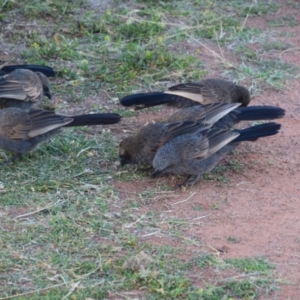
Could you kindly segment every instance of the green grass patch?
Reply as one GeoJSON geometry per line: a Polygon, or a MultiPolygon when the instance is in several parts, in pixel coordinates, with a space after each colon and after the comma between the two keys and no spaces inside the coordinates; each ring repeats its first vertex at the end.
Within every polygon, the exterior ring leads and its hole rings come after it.
{"type": "Polygon", "coordinates": [[[298,68],[291,64],[278,60],[263,60],[258,62],[251,64],[242,63],[237,69],[224,71],[224,75],[232,78],[239,77],[241,80],[247,78],[251,78],[254,85],[263,85],[280,89],[285,89],[285,83],[288,78],[293,79],[298,73],[298,68]]]}
{"type": "Polygon", "coordinates": [[[278,18],[275,18],[271,20],[268,22],[270,27],[292,27],[296,26],[300,24],[298,20],[293,16],[289,15],[278,18]]]}
{"type": "Polygon", "coordinates": [[[269,272],[274,269],[274,266],[267,261],[263,258],[258,257],[258,258],[235,259],[224,259],[227,264],[244,272],[250,273],[251,272],[269,272]]]}

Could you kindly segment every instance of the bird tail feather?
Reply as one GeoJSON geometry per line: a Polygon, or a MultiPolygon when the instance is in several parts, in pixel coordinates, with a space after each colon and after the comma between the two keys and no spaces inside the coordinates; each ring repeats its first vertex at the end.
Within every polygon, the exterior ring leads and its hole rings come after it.
{"type": "Polygon", "coordinates": [[[30,70],[34,72],[40,72],[47,76],[48,77],[55,77],[56,74],[52,67],[47,66],[37,65],[33,65],[27,64],[29,65],[12,65],[4,66],[1,70],[5,72],[9,73],[17,69],[26,69],[30,70]]]}
{"type": "Polygon", "coordinates": [[[236,131],[240,134],[237,138],[232,141],[233,143],[245,141],[253,141],[259,138],[264,137],[275,135],[280,131],[281,125],[277,123],[273,122],[269,122],[271,123],[267,123],[259,125],[240,130],[234,130],[236,131]]]}
{"type": "Polygon", "coordinates": [[[121,116],[119,114],[109,113],[100,113],[96,114],[88,114],[84,115],[72,116],[73,120],[72,122],[64,126],[65,127],[85,126],[98,125],[113,124],[117,123],[121,120],[121,116]]]}
{"type": "Polygon", "coordinates": [[[247,107],[242,107],[237,109],[240,113],[236,115],[238,121],[250,121],[263,120],[267,120],[276,119],[284,117],[285,113],[285,110],[281,108],[272,106],[251,106],[247,107]]]}
{"type": "Polygon", "coordinates": [[[163,92],[154,92],[150,93],[140,93],[136,94],[128,95],[120,99],[120,103],[124,106],[130,106],[139,105],[141,106],[134,108],[137,109],[142,109],[148,107],[164,104],[165,104],[176,101],[177,98],[178,100],[178,96],[175,96],[171,94],[167,94],[163,92]]]}

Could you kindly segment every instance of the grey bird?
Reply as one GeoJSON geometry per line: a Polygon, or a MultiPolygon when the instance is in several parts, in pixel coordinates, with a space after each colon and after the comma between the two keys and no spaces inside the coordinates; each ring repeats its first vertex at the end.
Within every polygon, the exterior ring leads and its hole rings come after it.
{"type": "Polygon", "coordinates": [[[39,103],[43,98],[44,95],[51,99],[52,96],[50,90],[50,83],[47,77],[43,73],[39,72],[34,72],[30,70],[24,69],[17,69],[13,71],[0,77],[0,108],[15,107],[19,107],[24,109],[28,109],[39,103]]]}
{"type": "Polygon", "coordinates": [[[163,92],[141,93],[128,95],[122,98],[119,102],[124,106],[135,106],[135,109],[142,109],[148,107],[164,104],[175,107],[181,108],[218,102],[229,103],[241,103],[242,106],[247,106],[250,102],[250,95],[249,91],[245,86],[237,85],[232,82],[217,78],[209,78],[196,82],[186,83],[180,84],[170,87],[167,91],[163,92]]]}
{"type": "Polygon", "coordinates": [[[278,133],[281,126],[282,125],[272,122],[240,130],[233,130],[217,128],[204,129],[198,133],[182,135],[173,139],[158,150],[154,158],[153,163],[154,172],[151,176],[156,177],[165,174],[188,175],[187,179],[179,186],[194,184],[203,174],[212,170],[218,163],[228,153],[238,146],[242,141],[252,141],[262,137],[274,135],[278,133]]]}
{"type": "Polygon", "coordinates": [[[183,122],[161,123],[149,123],[141,127],[136,134],[130,136],[123,139],[119,144],[119,155],[121,166],[123,166],[126,164],[147,164],[151,165],[154,157],[158,149],[164,145],[169,141],[175,137],[179,136],[183,134],[191,133],[195,133],[204,128],[206,126],[198,122],[190,121],[185,121],[183,122]]]}
{"type": "Polygon", "coordinates": [[[0,148],[19,154],[18,156],[29,152],[35,149],[40,144],[50,139],[53,135],[57,134],[62,127],[87,126],[94,125],[118,123],[121,119],[120,115],[112,113],[93,114],[74,116],[65,116],[56,114],[53,112],[45,110],[33,110],[27,111],[20,108],[7,108],[0,111],[0,148]]]}

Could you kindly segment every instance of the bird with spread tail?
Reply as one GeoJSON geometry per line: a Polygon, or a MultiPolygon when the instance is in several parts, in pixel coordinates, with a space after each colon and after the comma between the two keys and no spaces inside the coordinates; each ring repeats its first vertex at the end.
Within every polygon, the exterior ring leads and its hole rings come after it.
{"type": "Polygon", "coordinates": [[[0,111],[0,148],[9,151],[19,154],[18,156],[29,152],[35,149],[40,144],[50,139],[54,135],[59,133],[60,129],[66,127],[102,125],[118,123],[122,119],[120,115],[112,113],[102,113],[73,116],[65,116],[57,114],[51,111],[43,110],[32,110],[28,111],[18,108],[7,108],[0,111]]]}
{"type": "Polygon", "coordinates": [[[154,158],[153,163],[154,171],[152,175],[154,177],[160,176],[164,174],[187,175],[187,179],[178,186],[183,186],[190,185],[198,181],[203,174],[211,171],[228,153],[236,148],[242,141],[252,141],[264,137],[275,135],[279,132],[281,125],[273,122],[271,122],[239,130],[224,129],[220,127],[214,127],[200,131],[198,133],[182,135],[173,139],[158,150],[154,158]]]}
{"type": "Polygon", "coordinates": [[[201,82],[195,82],[179,84],[171,87],[166,92],[157,92],[141,93],[128,95],[119,100],[123,106],[135,106],[135,109],[141,109],[158,105],[165,104],[178,108],[191,107],[189,106],[201,105],[218,102],[229,103],[241,103],[242,106],[247,106],[250,102],[250,94],[248,89],[243,86],[235,84],[232,82],[217,78],[210,78],[199,81],[201,82]]]}

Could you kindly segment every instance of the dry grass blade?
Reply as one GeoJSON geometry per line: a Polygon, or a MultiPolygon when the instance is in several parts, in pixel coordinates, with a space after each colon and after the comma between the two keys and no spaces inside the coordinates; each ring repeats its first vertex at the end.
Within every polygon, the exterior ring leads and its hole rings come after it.
{"type": "Polygon", "coordinates": [[[46,291],[53,289],[58,287],[65,286],[65,283],[61,283],[63,284],[58,284],[47,287],[42,289],[34,290],[28,292],[17,294],[13,294],[15,295],[8,296],[1,298],[0,299],[1,300],[5,300],[10,299],[17,298],[25,296],[32,294],[39,294],[46,291]]]}
{"type": "Polygon", "coordinates": [[[25,214],[19,215],[14,218],[16,220],[18,219],[30,217],[41,212],[57,205],[63,203],[63,201],[61,200],[59,200],[47,206],[42,208],[40,208],[32,212],[27,213],[25,214]]]}

